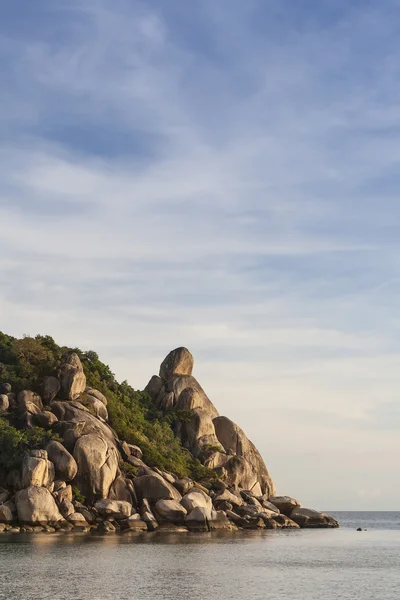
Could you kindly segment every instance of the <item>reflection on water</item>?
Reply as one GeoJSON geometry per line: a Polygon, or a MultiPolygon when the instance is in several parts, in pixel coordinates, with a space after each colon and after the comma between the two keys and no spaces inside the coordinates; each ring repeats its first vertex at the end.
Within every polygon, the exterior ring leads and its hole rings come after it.
{"type": "Polygon", "coordinates": [[[328,531],[260,531],[237,533],[222,532],[207,534],[131,534],[106,536],[78,534],[32,534],[0,536],[0,600],[193,600],[211,598],[215,600],[260,600],[281,598],[285,600],[397,600],[400,583],[400,531],[359,532],[343,529],[328,531]]]}

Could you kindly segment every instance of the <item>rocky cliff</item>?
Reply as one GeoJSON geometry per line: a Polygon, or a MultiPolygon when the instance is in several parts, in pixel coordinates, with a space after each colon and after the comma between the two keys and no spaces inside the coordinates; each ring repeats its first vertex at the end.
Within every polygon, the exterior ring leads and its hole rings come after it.
{"type": "Polygon", "coordinates": [[[126,382],[118,385],[108,367],[99,362],[96,354],[58,348],[49,337],[26,338],[19,341],[0,333],[0,531],[94,531],[105,533],[119,531],[209,531],[223,529],[301,527],[334,527],[338,524],[328,515],[304,508],[291,497],[276,495],[275,487],[260,453],[238,425],[220,414],[192,373],[194,365],[193,357],[185,347],[171,351],[160,366],[159,375],[153,376],[143,392],[135,392],[126,382]]]}

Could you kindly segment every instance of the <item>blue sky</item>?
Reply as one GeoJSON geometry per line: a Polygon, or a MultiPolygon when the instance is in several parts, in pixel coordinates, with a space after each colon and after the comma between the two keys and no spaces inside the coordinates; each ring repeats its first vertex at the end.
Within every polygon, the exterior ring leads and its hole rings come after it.
{"type": "Polygon", "coordinates": [[[34,3],[18,0],[4,7],[0,26],[0,221],[1,225],[0,298],[1,329],[15,335],[48,333],[61,343],[96,349],[121,380],[127,378],[137,389],[144,386],[170,348],[186,344],[196,357],[196,374],[219,410],[239,423],[260,448],[281,492],[299,496],[305,505],[328,509],[398,509],[400,497],[397,457],[400,450],[399,295],[400,55],[398,2],[227,0],[158,1],[38,0],[34,3]]]}

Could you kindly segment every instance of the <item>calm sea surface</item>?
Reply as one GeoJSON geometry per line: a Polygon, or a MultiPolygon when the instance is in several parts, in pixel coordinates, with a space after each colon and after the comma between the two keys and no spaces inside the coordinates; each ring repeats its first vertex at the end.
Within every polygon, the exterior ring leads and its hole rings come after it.
{"type": "Polygon", "coordinates": [[[0,535],[0,600],[266,600],[397,600],[400,596],[400,513],[338,513],[333,513],[342,525],[338,530],[267,531],[230,534],[141,534],[100,537],[81,534],[67,535],[50,534],[0,535]],[[369,531],[355,532],[361,526],[369,531]]]}

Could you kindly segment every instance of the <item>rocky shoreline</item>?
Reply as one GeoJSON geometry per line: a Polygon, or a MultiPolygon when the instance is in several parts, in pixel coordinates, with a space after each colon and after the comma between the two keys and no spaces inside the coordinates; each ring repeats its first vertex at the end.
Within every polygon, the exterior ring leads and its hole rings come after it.
{"type": "Polygon", "coordinates": [[[67,355],[56,374],[50,374],[43,379],[40,394],[29,389],[13,390],[8,381],[0,382],[0,412],[14,422],[23,430],[39,426],[58,435],[44,447],[26,452],[19,468],[0,471],[0,533],[17,533],[94,532],[109,534],[123,532],[197,532],[292,528],[335,528],[339,524],[327,514],[301,507],[300,502],[288,496],[278,496],[262,457],[241,429],[226,417],[220,415],[192,374],[193,357],[186,348],[178,348],[170,353],[161,365],[159,375],[152,378],[145,390],[156,407],[165,414],[175,410],[174,430],[183,447],[213,473],[212,481],[201,482],[150,466],[143,461],[142,449],[119,438],[108,423],[107,398],[102,392],[86,385],[86,376],[78,355],[72,351],[67,355]]]}

